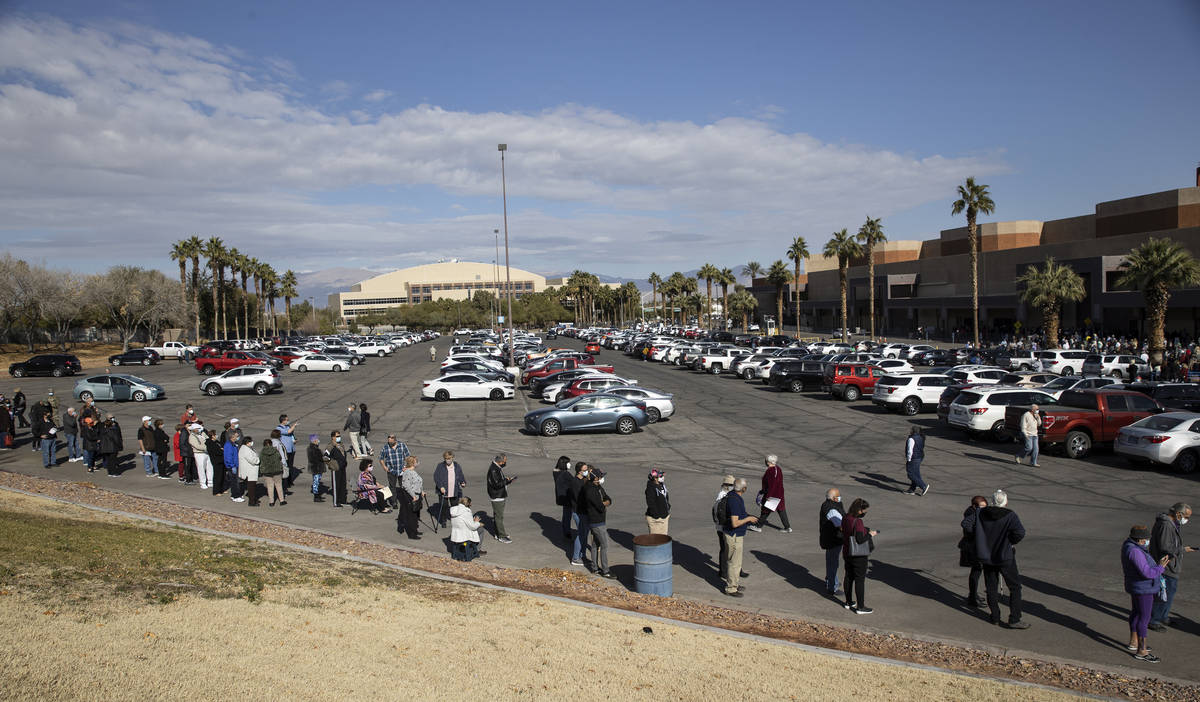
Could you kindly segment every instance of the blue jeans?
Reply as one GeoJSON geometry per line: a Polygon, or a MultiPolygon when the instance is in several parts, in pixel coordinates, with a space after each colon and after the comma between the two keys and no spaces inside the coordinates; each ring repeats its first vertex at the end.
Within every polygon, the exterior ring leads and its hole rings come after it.
{"type": "Polygon", "coordinates": [[[574,523],[576,527],[576,535],[571,544],[571,559],[574,561],[580,561],[585,553],[589,534],[590,524],[586,514],[576,512],[573,515],[574,523]]]}
{"type": "Polygon", "coordinates": [[[923,491],[927,488],[927,484],[923,481],[920,473],[921,459],[914,459],[906,462],[906,468],[907,476],[910,481],[910,492],[919,489],[923,491]]]}
{"type": "Polygon", "coordinates": [[[146,475],[155,475],[157,471],[157,458],[155,453],[151,452],[148,452],[142,455],[142,459],[143,465],[146,475]]]}
{"type": "Polygon", "coordinates": [[[312,491],[311,489],[313,495],[319,495],[321,487],[321,474],[314,474],[312,477],[312,491]]]}
{"type": "Polygon", "coordinates": [[[66,447],[68,451],[68,459],[75,459],[81,457],[82,455],[81,447],[78,434],[65,434],[66,447]]]}
{"type": "Polygon", "coordinates": [[[1167,598],[1164,602],[1157,594],[1155,595],[1150,620],[1151,624],[1156,623],[1166,624],[1177,588],[1178,579],[1170,576],[1163,576],[1167,598]]]}
{"type": "Polygon", "coordinates": [[[1036,436],[1024,436],[1024,446],[1019,458],[1029,457],[1031,465],[1038,463],[1039,451],[1039,438],[1036,436]]]}
{"type": "Polygon", "coordinates": [[[838,571],[840,559],[842,551],[841,545],[826,549],[825,550],[826,572],[825,585],[828,592],[835,593],[840,589],[840,583],[838,577],[838,571]]]}
{"type": "Polygon", "coordinates": [[[237,476],[235,471],[229,468],[226,468],[226,485],[229,486],[231,497],[235,499],[243,496],[244,490],[242,481],[237,476]]]}
{"type": "Polygon", "coordinates": [[[55,465],[56,461],[57,438],[53,438],[42,440],[40,446],[42,457],[44,467],[49,467],[55,465]]]}
{"type": "Polygon", "coordinates": [[[94,468],[95,454],[93,451],[84,448],[82,453],[85,465],[90,469],[94,468]]]}

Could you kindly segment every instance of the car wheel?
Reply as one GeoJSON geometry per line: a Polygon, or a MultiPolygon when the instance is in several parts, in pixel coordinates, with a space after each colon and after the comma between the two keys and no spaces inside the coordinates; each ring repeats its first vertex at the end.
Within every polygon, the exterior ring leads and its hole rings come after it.
{"type": "Polygon", "coordinates": [[[84,401],[92,400],[93,396],[91,392],[87,391],[80,392],[80,399],[84,401]]]}
{"type": "Polygon", "coordinates": [[[1195,452],[1189,450],[1185,450],[1178,455],[1173,465],[1175,470],[1182,474],[1190,474],[1196,471],[1200,463],[1195,452]]]}
{"type": "Polygon", "coordinates": [[[646,411],[648,423],[657,423],[661,418],[661,412],[656,408],[652,407],[648,407],[646,411]]]}
{"type": "Polygon", "coordinates": [[[856,386],[850,385],[845,388],[843,399],[846,401],[851,402],[858,400],[860,398],[861,394],[859,390],[856,386]]]}
{"type": "Polygon", "coordinates": [[[202,371],[204,375],[210,376],[214,374],[216,370],[214,366],[210,364],[203,365],[202,371]]]}
{"type": "Polygon", "coordinates": [[[1027,372],[1032,371],[1032,367],[1030,365],[1026,364],[1021,364],[1019,370],[1023,372],[1027,372]]]}
{"type": "Polygon", "coordinates": [[[218,396],[221,392],[221,387],[216,382],[208,384],[203,390],[210,396],[218,396]]]}
{"type": "Polygon", "coordinates": [[[361,362],[360,360],[356,358],[352,358],[351,361],[351,365],[357,365],[361,362]]]}
{"type": "Polygon", "coordinates": [[[53,368],[51,375],[54,377],[61,377],[65,374],[62,368],[53,368]]]}
{"type": "Polygon", "coordinates": [[[721,364],[714,364],[710,368],[710,373],[714,375],[720,375],[722,368],[721,364]]]}
{"type": "Polygon", "coordinates": [[[333,372],[341,372],[345,369],[339,364],[335,364],[332,368],[333,372]]]}
{"type": "Polygon", "coordinates": [[[751,380],[753,376],[753,371],[750,369],[744,369],[741,374],[743,379],[747,381],[751,380]]]}
{"type": "Polygon", "coordinates": [[[142,365],[147,366],[151,365],[151,360],[150,358],[146,358],[142,360],[142,365]]]}
{"type": "Polygon", "coordinates": [[[901,405],[900,409],[903,414],[907,416],[911,416],[915,415],[920,411],[922,403],[917,397],[909,397],[901,405]]]}
{"type": "Polygon", "coordinates": [[[1070,366],[1062,368],[1061,375],[1065,376],[1069,376],[1073,375],[1073,370],[1070,366]]]}
{"type": "Polygon", "coordinates": [[[542,423],[541,428],[541,433],[543,436],[552,437],[557,436],[561,431],[561,425],[557,420],[549,419],[542,423]]]}
{"type": "Polygon", "coordinates": [[[111,365],[116,366],[120,366],[121,364],[121,359],[117,358],[115,358],[111,360],[111,365]]]}
{"type": "Polygon", "coordinates": [[[450,395],[448,391],[444,389],[440,389],[435,392],[435,400],[439,402],[444,402],[450,399],[450,395]]]}
{"type": "Polygon", "coordinates": [[[803,383],[799,380],[791,380],[788,386],[789,391],[793,393],[799,393],[803,391],[803,383]]]}
{"type": "Polygon", "coordinates": [[[25,377],[25,371],[21,368],[17,368],[12,370],[12,375],[17,378],[25,377]]]}
{"type": "Polygon", "coordinates": [[[147,398],[145,392],[141,391],[137,391],[132,394],[132,399],[136,402],[144,402],[147,398]]]}
{"type": "Polygon", "coordinates": [[[489,396],[491,400],[500,400],[504,398],[504,393],[500,388],[496,388],[491,391],[489,396]]]}
{"type": "Polygon", "coordinates": [[[1071,431],[1067,435],[1064,445],[1066,455],[1070,458],[1076,459],[1084,457],[1090,450],[1092,442],[1091,438],[1087,433],[1080,431],[1071,431]]]}
{"type": "Polygon", "coordinates": [[[271,393],[271,387],[267,383],[259,382],[254,387],[254,392],[258,395],[262,396],[271,393]]]}
{"type": "Polygon", "coordinates": [[[636,423],[634,419],[630,417],[621,417],[616,424],[616,431],[618,434],[625,435],[631,434],[636,428],[636,423]]]}
{"type": "Polygon", "coordinates": [[[1008,441],[1010,437],[1006,428],[1004,420],[997,420],[992,426],[990,430],[991,437],[994,441],[1002,443],[1008,441]]]}
{"type": "Polygon", "coordinates": [[[307,366],[304,364],[302,364],[297,367],[297,371],[303,373],[307,372],[307,366]]]}
{"type": "Polygon", "coordinates": [[[1114,378],[1119,380],[1123,378],[1123,375],[1121,371],[1115,369],[1110,373],[1110,377],[1114,378]]]}

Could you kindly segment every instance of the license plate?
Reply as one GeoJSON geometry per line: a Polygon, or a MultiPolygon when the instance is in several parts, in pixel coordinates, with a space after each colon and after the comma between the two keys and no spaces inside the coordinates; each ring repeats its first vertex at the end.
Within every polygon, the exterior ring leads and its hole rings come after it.
{"type": "Polygon", "coordinates": [[[957,415],[965,415],[966,413],[965,409],[959,408],[953,408],[952,410],[952,414],[957,415]]]}
{"type": "Polygon", "coordinates": [[[1136,445],[1138,442],[1138,438],[1134,436],[1126,435],[1121,437],[1121,444],[1136,445]]]}

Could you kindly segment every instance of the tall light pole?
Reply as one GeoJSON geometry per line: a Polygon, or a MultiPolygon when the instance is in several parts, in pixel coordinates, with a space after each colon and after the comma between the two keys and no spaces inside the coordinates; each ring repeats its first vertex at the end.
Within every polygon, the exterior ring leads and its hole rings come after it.
{"type": "MultiPolygon", "coordinates": [[[[498,247],[499,229],[494,229],[495,253],[493,261],[494,285],[495,294],[494,301],[494,309],[497,316],[500,308],[500,293],[498,281],[498,258],[499,260],[498,247]]],[[[493,331],[498,326],[498,322],[494,317],[493,322],[493,331]]]]}
{"type": "Polygon", "coordinates": [[[510,268],[507,217],[505,164],[505,153],[507,149],[507,144],[498,144],[498,150],[501,155],[502,175],[503,222],[505,238],[506,282],[507,316],[509,336],[508,343],[510,364],[515,365],[514,338],[513,330],[512,307],[511,270],[510,268]]]}

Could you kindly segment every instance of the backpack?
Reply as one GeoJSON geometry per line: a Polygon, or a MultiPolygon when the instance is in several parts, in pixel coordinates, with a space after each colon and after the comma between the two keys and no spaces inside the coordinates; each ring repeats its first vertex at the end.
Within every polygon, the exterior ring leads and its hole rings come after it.
{"type": "Polygon", "coordinates": [[[731,528],[728,500],[730,493],[727,493],[715,502],[712,511],[712,516],[714,523],[721,528],[731,528]]]}

